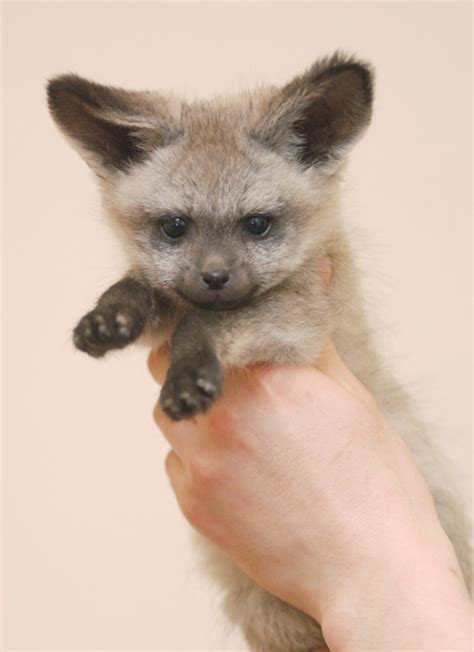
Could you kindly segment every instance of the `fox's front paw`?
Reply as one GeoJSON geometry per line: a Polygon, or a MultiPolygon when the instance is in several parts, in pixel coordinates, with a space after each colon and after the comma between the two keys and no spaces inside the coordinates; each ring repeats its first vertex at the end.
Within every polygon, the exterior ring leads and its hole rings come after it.
{"type": "Polygon", "coordinates": [[[194,366],[187,364],[175,364],[170,367],[160,395],[160,405],[163,411],[172,419],[177,420],[189,418],[196,414],[207,410],[220,393],[223,381],[223,374],[221,366],[216,359],[207,363],[194,366]]]}
{"type": "Polygon", "coordinates": [[[73,340],[76,347],[94,357],[101,357],[109,350],[123,348],[136,339],[141,333],[143,329],[143,320],[137,312],[122,306],[108,306],[104,308],[98,307],[84,316],[73,331],[73,340]]]}

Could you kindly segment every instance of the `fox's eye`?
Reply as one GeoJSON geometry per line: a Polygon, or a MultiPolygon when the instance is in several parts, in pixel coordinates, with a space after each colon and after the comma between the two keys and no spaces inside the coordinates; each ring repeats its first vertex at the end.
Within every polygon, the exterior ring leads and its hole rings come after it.
{"type": "Polygon", "coordinates": [[[160,222],[162,232],[169,238],[173,239],[177,239],[182,237],[186,233],[188,226],[187,221],[183,218],[179,216],[171,216],[169,217],[163,218],[160,222]]]}
{"type": "Polygon", "coordinates": [[[268,233],[270,229],[271,225],[271,216],[264,214],[253,214],[246,217],[243,222],[243,227],[246,232],[252,235],[258,236],[262,236],[268,233]]]}

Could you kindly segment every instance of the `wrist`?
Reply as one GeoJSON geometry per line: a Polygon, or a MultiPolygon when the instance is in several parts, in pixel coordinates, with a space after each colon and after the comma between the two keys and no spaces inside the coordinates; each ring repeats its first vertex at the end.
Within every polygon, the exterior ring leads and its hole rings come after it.
{"type": "Polygon", "coordinates": [[[457,562],[453,554],[453,563],[439,560],[437,556],[419,550],[402,555],[398,554],[397,563],[388,563],[384,553],[384,564],[371,564],[370,572],[353,574],[346,582],[339,582],[339,587],[318,604],[318,615],[328,647],[334,652],[344,652],[355,649],[428,650],[472,650],[472,610],[467,591],[461,576],[457,562]]]}

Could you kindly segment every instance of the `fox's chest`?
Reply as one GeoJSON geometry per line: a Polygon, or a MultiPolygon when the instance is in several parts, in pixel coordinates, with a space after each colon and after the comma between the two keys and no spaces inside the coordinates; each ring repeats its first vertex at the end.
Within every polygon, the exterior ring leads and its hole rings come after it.
{"type": "MultiPolygon", "coordinates": [[[[276,293],[250,305],[238,309],[217,311],[198,309],[199,320],[205,328],[220,361],[225,367],[236,366],[241,367],[255,362],[311,363],[315,361],[332,328],[332,317],[329,303],[326,297],[317,296],[308,290],[304,294],[289,292],[276,293]]],[[[171,340],[175,329],[188,310],[177,306],[169,307],[165,314],[158,314],[155,322],[139,342],[145,345],[155,347],[171,340]]]]}
{"type": "Polygon", "coordinates": [[[319,304],[315,297],[309,295],[303,302],[300,297],[293,298],[288,296],[274,297],[270,300],[254,307],[232,313],[208,316],[208,323],[219,359],[226,366],[244,366],[256,362],[305,363],[311,363],[315,361],[331,329],[331,318],[326,305],[319,304]]]}

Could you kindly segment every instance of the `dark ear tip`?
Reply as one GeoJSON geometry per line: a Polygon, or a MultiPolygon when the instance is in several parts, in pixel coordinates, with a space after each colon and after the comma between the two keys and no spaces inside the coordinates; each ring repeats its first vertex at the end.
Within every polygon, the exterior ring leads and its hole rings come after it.
{"type": "Polygon", "coordinates": [[[368,104],[372,103],[374,91],[375,79],[375,73],[373,65],[369,62],[354,55],[348,54],[341,50],[338,50],[332,55],[317,61],[310,70],[310,74],[315,80],[320,81],[333,76],[347,72],[352,72],[357,76],[360,83],[360,89],[364,95],[364,99],[368,104]]]}
{"type": "Polygon", "coordinates": [[[61,97],[68,94],[71,95],[81,96],[81,91],[90,84],[87,80],[74,73],[64,73],[48,80],[46,86],[46,92],[48,104],[51,111],[54,112],[59,108],[61,97]]]}
{"type": "Polygon", "coordinates": [[[371,104],[373,100],[374,90],[374,74],[372,66],[368,63],[356,61],[353,61],[340,68],[342,69],[353,72],[358,75],[361,86],[361,90],[364,96],[364,100],[369,104],[371,104]]]}
{"type": "Polygon", "coordinates": [[[76,76],[71,74],[62,74],[48,80],[46,86],[46,92],[49,109],[54,112],[58,107],[58,101],[59,97],[63,91],[67,91],[76,76]]]}

